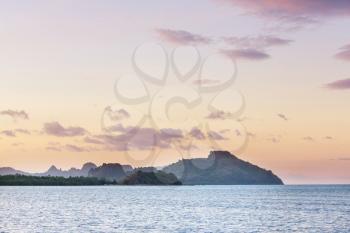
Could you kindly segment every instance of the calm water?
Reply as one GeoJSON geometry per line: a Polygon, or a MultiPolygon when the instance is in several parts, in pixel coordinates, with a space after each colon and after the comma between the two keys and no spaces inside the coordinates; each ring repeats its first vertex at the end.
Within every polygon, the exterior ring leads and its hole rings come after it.
{"type": "Polygon", "coordinates": [[[122,187],[0,187],[0,232],[265,232],[350,232],[350,186],[193,186],[171,187],[122,187]]]}

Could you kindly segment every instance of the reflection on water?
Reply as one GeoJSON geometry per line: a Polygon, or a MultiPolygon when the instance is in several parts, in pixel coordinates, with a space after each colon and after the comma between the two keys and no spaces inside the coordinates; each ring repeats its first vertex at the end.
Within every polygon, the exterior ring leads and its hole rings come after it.
{"type": "Polygon", "coordinates": [[[177,187],[107,186],[105,187],[0,187],[0,232],[350,232],[350,186],[185,186],[177,187]]]}

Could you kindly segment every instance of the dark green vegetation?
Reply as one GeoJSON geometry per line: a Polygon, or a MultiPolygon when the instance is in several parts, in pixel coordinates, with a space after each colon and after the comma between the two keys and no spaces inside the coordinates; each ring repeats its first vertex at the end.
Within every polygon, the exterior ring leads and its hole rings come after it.
{"type": "Polygon", "coordinates": [[[71,177],[67,178],[61,177],[53,177],[49,176],[43,177],[35,176],[13,175],[7,175],[3,176],[0,176],[0,186],[77,186],[100,185],[109,185],[116,184],[116,182],[108,181],[104,179],[100,179],[92,177],[71,177]]]}
{"type": "Polygon", "coordinates": [[[125,178],[122,184],[127,185],[181,185],[181,183],[177,178],[175,175],[166,173],[161,171],[149,172],[145,172],[140,170],[125,178]]]}

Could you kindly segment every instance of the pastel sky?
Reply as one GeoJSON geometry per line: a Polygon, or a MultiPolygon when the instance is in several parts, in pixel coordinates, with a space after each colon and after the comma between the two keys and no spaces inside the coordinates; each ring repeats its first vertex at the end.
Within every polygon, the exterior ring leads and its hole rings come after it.
{"type": "Polygon", "coordinates": [[[212,149],[228,150],[243,159],[273,171],[287,183],[350,183],[350,1],[344,0],[327,1],[273,0],[143,1],[43,0],[17,1],[9,0],[0,2],[0,167],[8,166],[27,171],[43,171],[53,164],[64,169],[81,166],[84,162],[116,162],[138,166],[162,166],[182,158],[206,157],[212,149]]]}

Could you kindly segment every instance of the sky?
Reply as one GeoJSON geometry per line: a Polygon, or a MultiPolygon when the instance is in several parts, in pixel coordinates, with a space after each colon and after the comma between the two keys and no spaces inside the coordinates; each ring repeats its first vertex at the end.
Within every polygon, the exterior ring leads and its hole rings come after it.
{"type": "Polygon", "coordinates": [[[272,171],[289,184],[350,183],[350,107],[350,2],[345,0],[328,1],[276,0],[260,0],[147,1],[94,1],[90,0],[56,1],[31,0],[27,1],[0,1],[0,168],[8,166],[27,171],[43,171],[53,164],[60,168],[81,167],[84,162],[115,162],[137,166],[163,166],[183,158],[206,157],[211,150],[228,150],[240,158],[272,171]]]}

